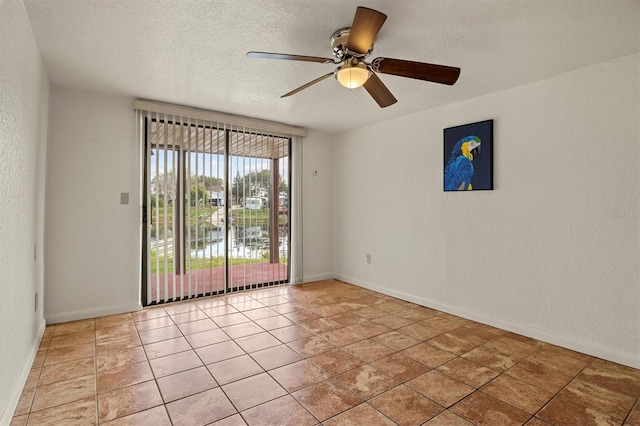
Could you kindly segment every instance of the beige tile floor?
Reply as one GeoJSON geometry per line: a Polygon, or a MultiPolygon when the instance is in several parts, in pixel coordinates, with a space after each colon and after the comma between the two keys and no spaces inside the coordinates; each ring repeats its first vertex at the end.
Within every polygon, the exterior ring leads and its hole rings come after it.
{"type": "Polygon", "coordinates": [[[422,425],[640,425],[640,371],[595,358],[336,281],[326,281],[294,287],[276,287],[149,308],[139,312],[48,326],[11,424],[208,425],[422,425]]]}

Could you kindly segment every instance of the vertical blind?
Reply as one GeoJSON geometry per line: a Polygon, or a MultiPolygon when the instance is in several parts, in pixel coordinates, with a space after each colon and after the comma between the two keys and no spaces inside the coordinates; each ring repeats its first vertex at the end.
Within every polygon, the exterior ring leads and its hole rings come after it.
{"type": "Polygon", "coordinates": [[[146,189],[145,194],[145,272],[143,287],[143,300],[148,304],[164,302],[285,282],[301,282],[301,257],[297,252],[301,247],[301,226],[293,224],[300,216],[298,183],[292,181],[291,174],[298,172],[302,164],[292,164],[292,145],[299,148],[304,130],[274,123],[267,123],[239,117],[234,124],[233,116],[136,100],[140,141],[144,148],[146,189]],[[272,130],[249,126],[257,123],[272,130]],[[217,121],[206,118],[222,118],[227,121],[217,121]],[[292,229],[298,229],[295,235],[290,234],[292,229]]]}

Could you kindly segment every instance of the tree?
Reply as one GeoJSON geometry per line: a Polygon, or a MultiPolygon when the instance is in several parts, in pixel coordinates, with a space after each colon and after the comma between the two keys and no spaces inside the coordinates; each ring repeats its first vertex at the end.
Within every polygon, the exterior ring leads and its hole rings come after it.
{"type": "Polygon", "coordinates": [[[208,191],[212,192],[216,192],[221,193],[224,187],[224,183],[223,179],[211,176],[206,176],[202,175],[198,177],[192,176],[192,180],[197,180],[198,184],[202,184],[208,191]]]}
{"type": "Polygon", "coordinates": [[[151,194],[153,199],[157,196],[162,204],[165,200],[174,200],[175,198],[177,183],[177,179],[173,170],[166,173],[158,174],[152,178],[150,185],[151,194]]]}
{"type": "MultiPolygon", "coordinates": [[[[236,204],[246,197],[271,197],[271,186],[272,172],[268,168],[257,172],[251,172],[241,176],[238,170],[231,186],[231,194],[236,204]]],[[[198,176],[194,174],[189,179],[187,183],[189,186],[191,205],[197,202],[207,203],[212,193],[217,193],[221,198],[224,191],[224,180],[218,177],[202,175],[198,176]]],[[[161,204],[175,200],[178,181],[176,174],[172,170],[166,173],[158,174],[152,178],[150,187],[152,200],[158,199],[161,204]]],[[[280,194],[288,193],[288,184],[280,174],[278,181],[278,190],[280,194]]]]}
{"type": "Polygon", "coordinates": [[[288,188],[288,184],[280,174],[279,179],[279,193],[282,194],[288,194],[289,190],[288,188]]]}
{"type": "Polygon", "coordinates": [[[268,196],[269,183],[269,176],[270,174],[268,170],[263,170],[259,172],[250,172],[241,177],[239,173],[235,177],[232,190],[237,201],[238,200],[249,197],[264,197],[268,196]]]}
{"type": "Polygon", "coordinates": [[[190,193],[189,197],[191,206],[195,206],[197,202],[200,206],[204,203],[208,203],[209,195],[209,191],[202,185],[197,184],[193,183],[190,189],[190,193]]]}
{"type": "MultiPolygon", "coordinates": [[[[232,196],[238,201],[243,198],[252,197],[262,197],[271,198],[271,187],[272,173],[270,169],[265,169],[258,172],[252,172],[248,173],[243,176],[237,173],[232,186],[232,196]]],[[[278,188],[279,193],[288,193],[288,184],[280,174],[278,188]]]]}
{"type": "Polygon", "coordinates": [[[240,198],[241,198],[244,191],[242,178],[239,172],[240,171],[238,171],[235,176],[231,190],[232,196],[232,200],[234,200],[236,204],[240,204],[240,198]]]}

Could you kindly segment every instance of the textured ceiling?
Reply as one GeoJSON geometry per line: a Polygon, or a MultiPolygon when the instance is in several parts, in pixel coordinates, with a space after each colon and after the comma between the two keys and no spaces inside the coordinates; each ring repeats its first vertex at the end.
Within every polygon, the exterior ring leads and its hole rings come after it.
{"type": "Polygon", "coordinates": [[[335,133],[531,82],[589,65],[639,52],[640,48],[640,2],[636,0],[357,0],[23,0],[52,84],[115,95],[143,98],[286,123],[335,133]],[[455,86],[446,86],[381,74],[381,78],[399,102],[381,110],[363,89],[347,90],[331,78],[291,97],[280,100],[281,95],[332,70],[334,65],[245,58],[246,51],[254,50],[330,57],[329,36],[337,29],[351,24],[357,6],[363,5],[388,14],[370,59],[382,56],[461,67],[461,75],[455,86]]]}

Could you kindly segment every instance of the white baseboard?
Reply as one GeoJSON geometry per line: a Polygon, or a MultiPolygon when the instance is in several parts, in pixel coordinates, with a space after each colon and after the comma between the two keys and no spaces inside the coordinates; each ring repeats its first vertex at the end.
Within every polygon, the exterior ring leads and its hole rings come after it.
{"type": "Polygon", "coordinates": [[[323,274],[318,274],[307,276],[303,276],[303,283],[307,283],[326,280],[331,280],[335,277],[333,273],[325,273],[323,274]]]}
{"type": "Polygon", "coordinates": [[[27,380],[40,345],[46,326],[46,322],[43,318],[38,328],[37,337],[34,341],[31,349],[27,357],[24,362],[19,375],[9,395],[9,398],[0,416],[0,425],[9,425],[11,421],[25,385],[27,380]]]}
{"type": "Polygon", "coordinates": [[[49,314],[46,315],[47,323],[50,324],[72,321],[104,316],[138,311],[142,309],[142,305],[138,303],[139,304],[123,305],[102,307],[84,310],[49,314]]]}
{"type": "Polygon", "coordinates": [[[351,277],[337,274],[334,279],[339,280],[417,304],[488,325],[562,347],[624,365],[640,370],[640,356],[636,354],[617,351],[599,344],[574,337],[558,334],[551,331],[509,321],[505,319],[497,318],[481,313],[458,308],[383,287],[360,281],[351,277]]]}

